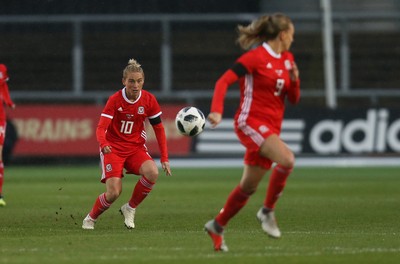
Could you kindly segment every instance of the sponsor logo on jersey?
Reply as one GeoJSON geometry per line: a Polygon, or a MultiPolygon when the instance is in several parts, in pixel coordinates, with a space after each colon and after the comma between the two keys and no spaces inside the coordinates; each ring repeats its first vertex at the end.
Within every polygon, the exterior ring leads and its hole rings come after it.
{"type": "Polygon", "coordinates": [[[276,74],[279,76],[281,76],[283,72],[283,70],[282,70],[278,69],[280,70],[275,70],[276,74]]]}
{"type": "Polygon", "coordinates": [[[135,116],[133,114],[126,114],[127,119],[131,119],[135,116]]]}
{"type": "Polygon", "coordinates": [[[120,107],[119,106],[118,111],[122,112],[120,111],[123,111],[122,107],[120,107]]]}
{"type": "Polygon", "coordinates": [[[266,66],[267,69],[272,69],[272,64],[270,63],[269,62],[266,66]]]}

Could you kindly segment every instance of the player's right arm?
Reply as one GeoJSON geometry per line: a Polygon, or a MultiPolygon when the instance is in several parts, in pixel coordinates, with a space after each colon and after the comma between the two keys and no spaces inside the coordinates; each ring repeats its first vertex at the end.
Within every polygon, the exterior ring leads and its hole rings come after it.
{"type": "Polygon", "coordinates": [[[112,119],[109,118],[102,115],[97,126],[96,133],[97,140],[103,153],[106,154],[111,152],[111,147],[109,143],[106,139],[106,132],[110,124],[112,119]]]}
{"type": "Polygon", "coordinates": [[[247,69],[240,63],[236,63],[220,77],[217,81],[215,85],[213,97],[211,105],[211,109],[210,113],[207,118],[213,127],[219,124],[222,120],[222,116],[224,108],[224,101],[227,90],[229,86],[236,82],[239,78],[243,76],[247,73],[247,69]]]}
{"type": "Polygon", "coordinates": [[[115,110],[114,104],[112,98],[114,97],[110,97],[105,106],[101,114],[99,122],[97,126],[96,133],[96,137],[98,142],[100,146],[101,151],[105,154],[107,154],[111,152],[111,144],[107,141],[106,136],[107,129],[108,129],[112,121],[114,114],[114,108],[115,110]]]}

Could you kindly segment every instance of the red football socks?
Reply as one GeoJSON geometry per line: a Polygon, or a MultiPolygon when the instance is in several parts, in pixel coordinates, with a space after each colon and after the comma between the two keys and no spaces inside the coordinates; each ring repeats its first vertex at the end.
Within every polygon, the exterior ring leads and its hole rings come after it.
{"type": "Polygon", "coordinates": [[[280,196],[281,195],[286,184],[286,181],[292,170],[281,166],[277,164],[273,170],[270,176],[269,184],[265,201],[264,202],[264,206],[269,209],[274,209],[277,201],[280,196]]]}
{"type": "Polygon", "coordinates": [[[230,194],[223,208],[220,212],[215,219],[217,223],[221,226],[225,226],[232,217],[234,217],[247,202],[251,194],[248,194],[242,191],[239,185],[230,193],[230,194]]]}
{"type": "Polygon", "coordinates": [[[143,176],[142,176],[135,186],[132,196],[129,201],[129,205],[130,207],[135,208],[145,199],[152,189],[155,183],[151,182],[143,176]]]}
{"type": "Polygon", "coordinates": [[[95,203],[89,215],[92,219],[97,219],[98,217],[99,216],[111,206],[111,202],[110,204],[106,199],[106,194],[104,193],[100,195],[99,195],[95,202],[95,203]]]}

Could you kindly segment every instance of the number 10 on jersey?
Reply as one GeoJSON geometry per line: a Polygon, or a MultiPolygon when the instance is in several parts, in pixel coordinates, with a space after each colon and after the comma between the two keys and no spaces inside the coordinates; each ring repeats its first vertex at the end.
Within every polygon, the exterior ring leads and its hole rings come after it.
{"type": "Polygon", "coordinates": [[[120,132],[124,134],[131,134],[133,129],[133,125],[134,123],[133,121],[129,121],[121,120],[122,125],[121,126],[120,132]]]}

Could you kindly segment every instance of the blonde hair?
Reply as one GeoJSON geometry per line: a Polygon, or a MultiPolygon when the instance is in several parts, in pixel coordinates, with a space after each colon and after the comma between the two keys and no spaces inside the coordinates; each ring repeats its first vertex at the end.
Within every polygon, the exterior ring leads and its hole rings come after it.
{"type": "Polygon", "coordinates": [[[133,59],[129,59],[128,64],[123,71],[123,79],[126,79],[128,72],[138,72],[142,73],[142,74],[144,78],[144,72],[141,66],[136,60],[132,58],[133,59]]]}
{"type": "Polygon", "coordinates": [[[288,30],[292,22],[290,18],[284,14],[280,13],[275,13],[271,15],[266,15],[262,16],[257,19],[252,21],[249,25],[246,26],[238,25],[237,29],[238,33],[237,43],[245,50],[246,50],[253,46],[261,43],[267,41],[274,39],[278,36],[280,32],[288,30]]]}

